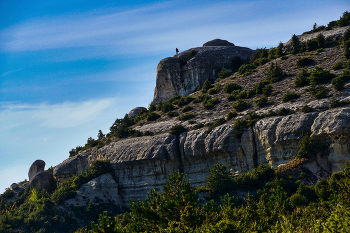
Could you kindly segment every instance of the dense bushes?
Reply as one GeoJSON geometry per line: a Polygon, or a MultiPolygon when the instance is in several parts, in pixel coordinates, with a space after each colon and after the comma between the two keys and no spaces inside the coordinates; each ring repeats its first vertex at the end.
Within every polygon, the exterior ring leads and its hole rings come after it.
{"type": "Polygon", "coordinates": [[[307,57],[301,57],[303,58],[298,58],[296,62],[296,66],[298,67],[302,67],[310,65],[314,62],[313,61],[311,58],[307,57]]]}
{"type": "Polygon", "coordinates": [[[267,105],[268,101],[268,98],[266,97],[262,97],[260,98],[254,99],[254,103],[259,107],[263,107],[267,105]]]}
{"type": "Polygon", "coordinates": [[[226,85],[225,85],[223,89],[226,93],[230,93],[235,90],[240,90],[242,87],[239,85],[235,83],[230,83],[226,85]]]}
{"type": "Polygon", "coordinates": [[[285,102],[291,101],[289,102],[291,102],[300,97],[299,96],[297,93],[293,92],[286,92],[282,97],[282,101],[285,102]]]}
{"type": "Polygon", "coordinates": [[[209,171],[209,173],[205,180],[206,184],[207,187],[210,192],[214,192],[221,193],[227,192],[227,190],[231,189],[234,184],[233,179],[233,175],[230,171],[229,172],[225,166],[219,163],[216,163],[209,171]]]}
{"type": "Polygon", "coordinates": [[[310,83],[313,84],[321,84],[331,80],[336,76],[333,74],[329,72],[331,71],[325,70],[321,67],[315,67],[310,73],[310,83]]]}
{"type": "Polygon", "coordinates": [[[302,87],[306,85],[309,85],[310,80],[309,79],[310,74],[306,71],[308,70],[302,69],[294,81],[294,85],[297,87],[302,87]]]}
{"type": "Polygon", "coordinates": [[[297,154],[296,158],[309,158],[313,156],[315,156],[319,153],[323,153],[324,154],[327,147],[321,140],[319,136],[315,135],[312,135],[311,138],[308,134],[304,134],[304,135],[300,143],[300,147],[297,154]]]}
{"type": "Polygon", "coordinates": [[[274,83],[280,80],[281,80],[281,78],[285,76],[285,74],[280,66],[276,63],[274,63],[272,62],[269,67],[267,71],[266,78],[266,80],[270,82],[270,83],[274,83]]]}
{"type": "Polygon", "coordinates": [[[170,134],[178,135],[182,133],[187,131],[187,129],[183,126],[180,124],[173,126],[170,128],[170,134]]]}
{"type": "Polygon", "coordinates": [[[250,108],[251,104],[248,102],[244,101],[240,99],[236,101],[237,102],[233,104],[233,108],[238,112],[244,111],[245,110],[249,108],[250,108]]]}
{"type": "Polygon", "coordinates": [[[190,113],[185,113],[183,114],[177,118],[181,121],[185,121],[190,119],[194,117],[194,114],[190,113]]]}

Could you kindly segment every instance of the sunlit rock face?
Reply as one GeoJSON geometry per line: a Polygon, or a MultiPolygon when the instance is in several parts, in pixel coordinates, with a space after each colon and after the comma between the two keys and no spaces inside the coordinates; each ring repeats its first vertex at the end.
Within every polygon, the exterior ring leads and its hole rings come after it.
{"type": "Polygon", "coordinates": [[[217,39],[206,43],[201,47],[193,48],[180,53],[172,57],[166,58],[160,61],[157,67],[157,75],[153,101],[156,103],[170,99],[176,93],[182,96],[192,93],[198,86],[202,86],[206,80],[215,80],[222,68],[230,69],[234,57],[238,56],[247,61],[253,55],[254,51],[248,48],[235,46],[231,43],[224,40],[217,39]]]}
{"type": "Polygon", "coordinates": [[[118,192],[116,203],[127,206],[129,198],[133,201],[145,199],[151,187],[161,192],[163,186],[166,182],[169,174],[177,170],[186,174],[194,186],[203,185],[211,167],[218,162],[224,164],[232,173],[237,174],[251,170],[261,164],[277,167],[290,161],[297,155],[303,133],[318,134],[329,147],[326,157],[317,157],[316,162],[304,165],[317,176],[320,166],[327,174],[344,168],[346,162],[350,160],[350,107],[321,112],[303,113],[285,116],[265,118],[260,120],[252,127],[245,130],[240,138],[234,138],[234,130],[230,124],[226,124],[216,127],[209,134],[205,128],[186,132],[177,136],[164,132],[158,135],[124,139],[109,144],[99,149],[91,150],[68,159],[54,168],[54,174],[57,178],[63,175],[70,176],[78,174],[85,169],[95,160],[109,160],[112,165],[113,178],[116,184],[111,179],[107,179],[118,192]]]}

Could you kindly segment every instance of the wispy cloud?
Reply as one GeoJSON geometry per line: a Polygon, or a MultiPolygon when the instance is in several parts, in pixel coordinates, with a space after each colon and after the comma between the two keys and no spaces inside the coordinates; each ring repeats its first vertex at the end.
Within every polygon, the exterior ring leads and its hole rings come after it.
{"type": "MultiPolygon", "coordinates": [[[[243,2],[225,2],[195,7],[178,4],[177,1],[173,1],[142,7],[127,11],[112,13],[102,13],[104,12],[80,14],[73,16],[61,16],[30,21],[14,26],[0,32],[0,49],[8,51],[24,51],[76,47],[99,47],[104,46],[109,48],[108,52],[112,54],[141,53],[148,53],[162,51],[182,46],[184,47],[205,42],[213,36],[240,42],[244,46],[252,46],[244,42],[247,37],[267,34],[273,31],[284,31],[288,28],[295,27],[300,27],[300,23],[310,16],[305,15],[296,19],[293,15],[285,15],[275,12],[271,12],[273,16],[280,14],[279,21],[265,15],[265,19],[259,19],[259,14],[255,14],[266,2],[255,1],[243,2]]],[[[322,10],[332,11],[328,7],[322,10]]]]}

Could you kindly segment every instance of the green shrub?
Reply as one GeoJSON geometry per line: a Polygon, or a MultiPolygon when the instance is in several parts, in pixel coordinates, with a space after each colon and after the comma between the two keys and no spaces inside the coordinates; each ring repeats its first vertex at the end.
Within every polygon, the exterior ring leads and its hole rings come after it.
{"type": "Polygon", "coordinates": [[[259,49],[258,47],[255,52],[250,59],[250,63],[257,66],[258,64],[259,66],[259,61],[262,59],[266,58],[267,59],[269,54],[267,53],[269,53],[268,49],[264,48],[259,49]]]}
{"type": "Polygon", "coordinates": [[[187,97],[182,97],[178,99],[171,103],[178,105],[180,107],[184,106],[188,104],[194,100],[194,98],[190,96],[185,96],[187,97]]]}
{"type": "Polygon", "coordinates": [[[294,206],[298,207],[307,205],[309,203],[305,196],[304,196],[300,194],[296,193],[297,194],[292,195],[290,199],[291,205],[294,206]]]}
{"type": "Polygon", "coordinates": [[[213,99],[209,99],[203,102],[203,107],[208,110],[214,107],[215,105],[219,103],[219,99],[217,98],[211,98],[213,99]]]}
{"type": "Polygon", "coordinates": [[[172,117],[178,116],[180,114],[176,111],[169,111],[167,114],[167,116],[171,118],[172,117]]]}
{"type": "Polygon", "coordinates": [[[194,128],[192,129],[196,130],[204,127],[204,124],[202,123],[198,123],[192,127],[194,128]]]}
{"type": "Polygon", "coordinates": [[[335,77],[335,75],[324,69],[320,67],[315,67],[310,73],[310,83],[313,84],[321,84],[331,80],[335,77]]]}
{"type": "Polygon", "coordinates": [[[312,96],[318,99],[320,99],[324,98],[329,97],[329,96],[324,85],[310,85],[310,88],[309,86],[308,90],[312,96]]]}
{"type": "Polygon", "coordinates": [[[286,75],[284,73],[280,66],[276,63],[272,62],[269,67],[266,76],[266,80],[272,83],[279,81],[279,80],[286,75]]]}
{"type": "Polygon", "coordinates": [[[262,94],[265,96],[270,96],[272,94],[273,90],[272,86],[270,85],[266,85],[262,90],[262,94]]]}
{"type": "Polygon", "coordinates": [[[276,111],[276,113],[277,116],[284,116],[289,115],[294,113],[294,111],[290,109],[286,108],[282,108],[276,111]]]}
{"type": "Polygon", "coordinates": [[[326,43],[326,41],[324,36],[321,32],[316,38],[317,44],[318,44],[318,48],[324,48],[326,43]]]}
{"type": "Polygon", "coordinates": [[[211,96],[210,96],[206,94],[202,94],[197,97],[197,98],[199,102],[203,102],[208,100],[211,99],[211,96]]]}
{"type": "Polygon", "coordinates": [[[223,69],[219,72],[218,76],[220,79],[224,79],[232,75],[233,74],[232,70],[227,70],[229,69],[221,68],[223,69]]]}
{"type": "Polygon", "coordinates": [[[187,129],[183,126],[180,124],[172,126],[170,130],[170,134],[178,135],[182,133],[187,131],[187,129]]]}
{"type": "Polygon", "coordinates": [[[266,97],[262,97],[260,98],[254,99],[254,103],[259,107],[261,107],[266,106],[268,102],[268,98],[266,97]]]}
{"type": "Polygon", "coordinates": [[[232,126],[235,131],[233,135],[238,139],[240,139],[243,133],[244,129],[248,126],[248,121],[246,120],[238,119],[234,122],[233,126],[232,126]]]}
{"type": "Polygon", "coordinates": [[[297,93],[293,92],[286,92],[282,97],[282,101],[285,102],[291,101],[289,102],[291,102],[297,99],[298,97],[299,99],[299,95],[297,93]]]}
{"type": "Polygon", "coordinates": [[[9,188],[7,188],[4,193],[0,195],[0,198],[8,199],[13,197],[14,195],[14,191],[9,188]]]}
{"type": "Polygon", "coordinates": [[[147,117],[148,122],[149,121],[153,121],[159,119],[160,117],[160,115],[154,112],[150,113],[147,117]]]}
{"type": "Polygon", "coordinates": [[[185,106],[182,110],[182,112],[187,112],[192,110],[193,108],[190,106],[185,106]]]}
{"type": "Polygon", "coordinates": [[[252,71],[253,73],[256,67],[254,65],[250,64],[244,64],[242,65],[241,65],[238,71],[238,73],[244,76],[246,76],[252,73],[252,71]]]}
{"type": "Polygon", "coordinates": [[[232,101],[236,100],[236,95],[234,94],[231,94],[227,95],[226,99],[230,101],[232,101]]]}
{"type": "Polygon", "coordinates": [[[292,43],[290,52],[293,54],[298,54],[300,50],[300,42],[298,37],[294,34],[291,39],[292,39],[292,43]]]}
{"type": "Polygon", "coordinates": [[[183,114],[177,118],[181,121],[185,121],[189,119],[192,119],[195,115],[192,113],[185,113],[183,114]]]}
{"type": "Polygon", "coordinates": [[[202,88],[202,90],[210,90],[208,89],[212,88],[212,82],[210,80],[206,80],[203,85],[202,88]]]}
{"type": "Polygon", "coordinates": [[[343,45],[344,49],[344,56],[346,59],[350,59],[350,40],[349,40],[345,42],[344,43],[344,47],[343,45]]]}
{"type": "Polygon", "coordinates": [[[300,143],[300,147],[297,154],[296,158],[309,158],[313,156],[315,156],[319,153],[324,153],[327,148],[327,147],[321,140],[320,136],[314,135],[311,136],[311,138],[308,134],[304,134],[304,135],[300,143]]]}
{"type": "Polygon", "coordinates": [[[318,49],[318,42],[314,39],[306,41],[305,46],[306,46],[306,50],[309,51],[313,51],[318,49]]]}
{"type": "Polygon", "coordinates": [[[157,107],[156,106],[156,105],[153,101],[149,104],[148,109],[150,112],[155,111],[157,107]]]}
{"type": "Polygon", "coordinates": [[[236,112],[232,112],[232,111],[228,113],[227,116],[227,121],[231,120],[232,119],[236,116],[237,116],[237,113],[236,112]]]}
{"type": "Polygon", "coordinates": [[[341,77],[343,76],[339,76],[334,78],[333,78],[331,82],[334,88],[339,91],[340,90],[344,89],[345,82],[343,78],[341,77]]]}
{"type": "Polygon", "coordinates": [[[310,74],[306,71],[308,70],[302,69],[299,73],[294,81],[294,85],[297,87],[302,87],[306,85],[309,85],[309,78],[310,74]]]}
{"type": "Polygon", "coordinates": [[[215,87],[208,90],[208,93],[212,95],[215,94],[216,94],[220,91],[221,87],[221,84],[217,84],[215,87]]]}
{"type": "Polygon", "coordinates": [[[303,113],[307,113],[315,111],[312,109],[314,108],[307,106],[309,105],[304,105],[301,110],[303,113]]]}
{"type": "Polygon", "coordinates": [[[332,66],[333,71],[334,70],[338,70],[343,68],[344,66],[343,62],[341,61],[340,61],[336,63],[332,66]]]}
{"type": "Polygon", "coordinates": [[[233,104],[233,108],[238,112],[244,111],[244,110],[248,109],[251,105],[250,103],[239,99],[240,100],[235,101],[237,102],[233,104]]]}
{"type": "Polygon", "coordinates": [[[296,62],[296,66],[300,68],[301,67],[303,67],[311,65],[313,62],[313,60],[311,58],[307,57],[301,57],[303,58],[298,58],[296,62]]]}
{"type": "Polygon", "coordinates": [[[259,83],[255,85],[255,88],[256,94],[262,94],[262,90],[265,86],[267,83],[263,81],[259,82],[259,83]]]}
{"type": "Polygon", "coordinates": [[[242,87],[239,85],[235,83],[230,83],[226,85],[225,85],[223,89],[226,93],[230,93],[235,90],[240,90],[242,87]]]}
{"type": "Polygon", "coordinates": [[[251,171],[244,173],[243,173],[236,177],[235,178],[234,180],[238,187],[245,188],[245,189],[250,188],[262,188],[266,182],[267,182],[273,179],[274,175],[274,170],[268,166],[263,164],[261,164],[256,168],[255,168],[251,171]]]}
{"type": "Polygon", "coordinates": [[[216,127],[221,125],[225,123],[226,122],[225,118],[219,118],[213,123],[213,127],[216,127]]]}
{"type": "Polygon", "coordinates": [[[225,166],[220,163],[216,163],[209,171],[209,173],[205,180],[206,184],[206,186],[210,192],[225,193],[229,190],[232,189],[233,183],[234,185],[233,178],[233,174],[229,171],[227,170],[226,166],[225,166]]]}

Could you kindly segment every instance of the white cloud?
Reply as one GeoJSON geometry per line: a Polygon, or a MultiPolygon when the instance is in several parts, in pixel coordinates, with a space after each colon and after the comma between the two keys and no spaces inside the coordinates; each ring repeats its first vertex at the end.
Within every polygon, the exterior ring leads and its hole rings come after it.
{"type": "Polygon", "coordinates": [[[187,5],[182,2],[175,1],[152,5],[115,13],[88,13],[71,16],[60,16],[30,21],[14,26],[0,32],[0,46],[2,50],[13,51],[20,51],[78,47],[82,48],[89,47],[98,47],[94,52],[85,55],[101,54],[101,47],[108,47],[109,54],[149,53],[174,49],[174,46],[185,48],[189,45],[198,46],[210,39],[214,39],[213,36],[234,41],[239,40],[241,46],[256,46],[244,42],[251,37],[256,38],[261,35],[273,32],[284,32],[288,29],[305,27],[305,20],[311,18],[329,16],[331,12],[339,12],[339,6],[308,10],[297,16],[290,14],[286,14],[270,9],[270,14],[261,14],[265,4],[272,8],[278,8],[273,1],[253,1],[240,3],[234,2],[224,2],[193,7],[187,5]]]}

